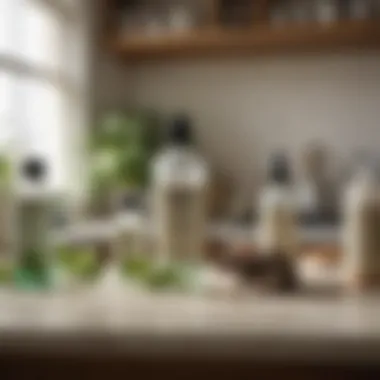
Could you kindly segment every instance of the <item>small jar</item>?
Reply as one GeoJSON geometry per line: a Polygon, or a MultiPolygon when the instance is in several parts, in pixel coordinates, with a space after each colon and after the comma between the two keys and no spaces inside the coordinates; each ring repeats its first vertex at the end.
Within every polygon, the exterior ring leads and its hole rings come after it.
{"type": "Polygon", "coordinates": [[[288,24],[291,18],[291,13],[288,7],[288,6],[285,5],[281,3],[277,4],[275,4],[272,8],[270,12],[270,20],[272,25],[277,27],[278,26],[282,26],[288,24]]]}
{"type": "Polygon", "coordinates": [[[177,32],[182,31],[186,31],[192,29],[195,25],[195,18],[190,9],[184,6],[177,6],[170,9],[169,14],[168,24],[170,29],[177,32]]]}
{"type": "Polygon", "coordinates": [[[290,5],[291,5],[291,18],[294,23],[303,24],[301,23],[306,23],[310,22],[311,19],[313,19],[313,6],[312,2],[303,0],[293,0],[290,5]]]}
{"type": "Polygon", "coordinates": [[[368,0],[349,0],[348,7],[349,14],[351,19],[360,20],[365,20],[371,18],[372,14],[371,16],[373,6],[372,1],[368,0]]]}
{"type": "Polygon", "coordinates": [[[319,0],[315,2],[315,17],[318,22],[322,24],[326,24],[334,22],[338,20],[339,16],[339,5],[337,0],[319,0]]]}
{"type": "Polygon", "coordinates": [[[374,18],[380,18],[380,0],[373,0],[372,7],[372,14],[374,18]]]}

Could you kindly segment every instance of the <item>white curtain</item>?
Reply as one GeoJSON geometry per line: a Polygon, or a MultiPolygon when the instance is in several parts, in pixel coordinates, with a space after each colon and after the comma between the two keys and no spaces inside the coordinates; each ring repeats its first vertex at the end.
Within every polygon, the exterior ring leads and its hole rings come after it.
{"type": "Polygon", "coordinates": [[[13,147],[19,157],[37,155],[44,158],[50,168],[48,182],[52,189],[66,190],[72,186],[75,175],[76,162],[79,158],[79,147],[78,140],[81,135],[78,130],[84,127],[85,98],[86,94],[86,55],[84,32],[85,11],[82,0],[0,0],[0,147],[13,147]]]}

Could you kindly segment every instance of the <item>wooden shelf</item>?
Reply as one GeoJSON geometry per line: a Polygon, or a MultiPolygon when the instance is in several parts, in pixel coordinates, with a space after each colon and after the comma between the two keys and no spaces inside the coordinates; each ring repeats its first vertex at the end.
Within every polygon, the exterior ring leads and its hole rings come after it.
{"type": "Polygon", "coordinates": [[[237,30],[233,29],[207,28],[180,34],[164,34],[152,36],[119,36],[108,41],[112,51],[125,58],[132,60],[164,59],[175,57],[198,57],[214,55],[230,55],[236,53],[258,54],[267,53],[284,53],[298,51],[310,51],[339,50],[343,48],[380,48],[380,21],[364,21],[362,22],[340,22],[335,24],[325,25],[316,24],[276,27],[271,27],[264,25],[237,30]]]}

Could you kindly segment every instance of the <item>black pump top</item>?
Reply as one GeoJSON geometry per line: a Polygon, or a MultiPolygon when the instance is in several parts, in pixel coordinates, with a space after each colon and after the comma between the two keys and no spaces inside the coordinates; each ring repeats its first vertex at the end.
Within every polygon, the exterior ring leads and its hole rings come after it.
{"type": "Polygon", "coordinates": [[[169,138],[170,142],[176,145],[190,145],[192,141],[191,120],[185,115],[180,115],[173,120],[170,126],[169,131],[169,138]]]}
{"type": "Polygon", "coordinates": [[[268,178],[269,182],[283,185],[287,185],[291,183],[292,179],[292,175],[290,167],[290,163],[288,157],[283,153],[278,153],[273,155],[270,159],[268,169],[268,178]]]}
{"type": "Polygon", "coordinates": [[[45,178],[47,173],[47,169],[45,163],[39,158],[33,158],[35,157],[26,159],[22,166],[22,172],[24,177],[29,180],[35,182],[42,182],[45,178]]]}

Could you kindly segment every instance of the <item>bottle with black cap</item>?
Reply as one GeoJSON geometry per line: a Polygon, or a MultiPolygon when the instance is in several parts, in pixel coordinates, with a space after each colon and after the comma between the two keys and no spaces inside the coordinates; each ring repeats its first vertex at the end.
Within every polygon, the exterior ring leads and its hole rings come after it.
{"type": "Polygon", "coordinates": [[[264,186],[259,203],[259,246],[263,252],[280,252],[292,256],[296,254],[298,245],[297,230],[297,224],[295,212],[294,201],[292,198],[292,175],[289,162],[287,156],[281,152],[273,156],[269,164],[267,184],[264,186]]]}
{"type": "Polygon", "coordinates": [[[21,192],[18,204],[17,218],[18,220],[18,263],[15,275],[16,284],[24,289],[37,289],[44,288],[50,285],[50,266],[49,257],[51,257],[51,250],[48,233],[51,205],[47,195],[43,190],[47,176],[47,168],[45,163],[40,157],[30,157],[21,164],[21,175],[24,186],[29,188],[21,192]]]}
{"type": "Polygon", "coordinates": [[[174,119],[169,130],[169,144],[158,156],[153,164],[153,186],[154,208],[154,219],[157,235],[159,258],[164,262],[168,260],[181,261],[197,261],[201,256],[206,227],[206,192],[208,180],[208,169],[206,163],[193,147],[191,121],[185,116],[181,116],[174,119]]]}

